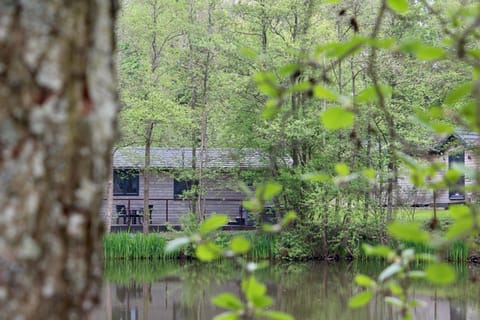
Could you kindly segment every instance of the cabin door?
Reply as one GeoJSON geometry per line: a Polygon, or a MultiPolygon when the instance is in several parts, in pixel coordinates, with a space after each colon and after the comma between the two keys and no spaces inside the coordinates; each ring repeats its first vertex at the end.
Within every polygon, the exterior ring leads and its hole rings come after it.
{"type": "MultiPolygon", "coordinates": [[[[464,200],[465,198],[464,188],[465,186],[465,177],[463,174],[458,181],[454,184],[450,186],[449,191],[449,199],[452,200],[464,200]]],[[[462,153],[456,153],[452,155],[449,155],[448,161],[449,163],[449,168],[450,168],[455,164],[465,165],[464,164],[465,161],[464,156],[464,152],[460,152],[462,153]]]]}

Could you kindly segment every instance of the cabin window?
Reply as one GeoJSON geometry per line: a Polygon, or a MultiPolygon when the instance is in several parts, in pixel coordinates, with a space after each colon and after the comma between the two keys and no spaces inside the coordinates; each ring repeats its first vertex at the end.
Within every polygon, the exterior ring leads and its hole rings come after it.
{"type": "MultiPolygon", "coordinates": [[[[449,199],[452,200],[464,200],[465,198],[464,190],[465,184],[465,177],[466,176],[462,175],[457,182],[450,186],[449,189],[449,199]]],[[[456,152],[458,153],[451,154],[449,155],[448,160],[449,168],[450,168],[457,164],[464,165],[465,160],[465,156],[464,152],[456,152]]]]}
{"type": "Polygon", "coordinates": [[[114,169],[113,175],[114,193],[115,196],[139,196],[139,170],[133,169],[114,169]]]}
{"type": "Polygon", "coordinates": [[[183,197],[185,192],[187,192],[191,190],[193,186],[197,184],[195,181],[189,180],[180,180],[174,179],[174,199],[178,199],[183,197]]]}

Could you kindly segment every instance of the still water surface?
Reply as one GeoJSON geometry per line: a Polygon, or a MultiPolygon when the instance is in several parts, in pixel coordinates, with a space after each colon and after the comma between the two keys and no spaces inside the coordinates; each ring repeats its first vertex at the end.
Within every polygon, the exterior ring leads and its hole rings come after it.
{"type": "MultiPolygon", "coordinates": [[[[102,308],[95,314],[94,319],[123,320],[197,320],[210,319],[223,311],[211,305],[210,298],[221,292],[229,292],[240,295],[240,284],[241,274],[229,263],[205,264],[193,262],[183,263],[161,262],[133,262],[115,261],[107,263],[105,273],[105,283],[102,308]]],[[[311,262],[307,263],[274,264],[256,275],[267,284],[269,295],[274,298],[274,309],[287,312],[299,320],[341,320],[345,319],[364,320],[394,320],[399,319],[397,310],[384,304],[381,297],[375,298],[369,306],[361,309],[351,310],[346,307],[349,298],[359,290],[351,281],[357,273],[372,275],[378,274],[382,267],[378,264],[354,263],[334,263],[311,262]]],[[[480,319],[480,283],[472,283],[469,279],[473,273],[479,273],[478,267],[463,265],[456,267],[460,280],[455,286],[438,288],[417,284],[412,292],[412,296],[427,303],[427,307],[415,309],[414,319],[419,320],[467,320],[480,319]]]]}

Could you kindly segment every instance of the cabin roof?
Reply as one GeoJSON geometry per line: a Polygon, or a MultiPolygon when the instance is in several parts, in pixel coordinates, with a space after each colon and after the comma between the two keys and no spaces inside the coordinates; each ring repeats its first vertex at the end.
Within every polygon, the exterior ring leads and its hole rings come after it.
{"type": "Polygon", "coordinates": [[[480,134],[475,132],[468,131],[462,130],[458,130],[446,136],[437,142],[431,149],[431,153],[439,153],[443,152],[448,149],[454,144],[456,143],[460,144],[466,148],[469,148],[480,145],[480,134]]]}
{"type": "MultiPolygon", "coordinates": [[[[269,162],[266,154],[258,150],[252,149],[242,149],[210,148],[206,150],[205,159],[205,168],[263,168],[267,167],[269,162]]],[[[162,148],[152,147],[150,151],[151,153],[151,166],[155,168],[174,169],[187,168],[191,168],[192,162],[192,148],[162,148]]],[[[113,165],[116,168],[142,168],[144,165],[144,159],[145,151],[144,147],[125,147],[114,150],[113,165]]],[[[197,166],[200,166],[200,150],[197,149],[197,166]]]]}

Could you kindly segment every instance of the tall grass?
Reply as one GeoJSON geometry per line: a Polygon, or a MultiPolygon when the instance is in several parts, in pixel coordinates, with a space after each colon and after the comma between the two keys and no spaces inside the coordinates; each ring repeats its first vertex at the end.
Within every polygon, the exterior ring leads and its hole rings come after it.
{"type": "MultiPolygon", "coordinates": [[[[468,248],[465,242],[461,241],[456,241],[449,246],[444,253],[444,257],[449,261],[456,262],[466,262],[468,257],[468,248]]],[[[412,248],[414,249],[416,253],[426,253],[433,254],[434,250],[430,247],[423,244],[413,243],[404,243],[405,247],[412,248]]]]}
{"type": "MultiPolygon", "coordinates": [[[[154,259],[167,260],[188,257],[191,255],[191,250],[187,249],[167,254],[165,252],[166,245],[169,239],[161,234],[156,234],[152,233],[147,236],[141,233],[134,234],[126,232],[112,233],[105,236],[103,241],[104,249],[104,255],[106,259],[126,259],[131,260],[154,259]]],[[[234,236],[240,235],[250,240],[252,247],[250,251],[247,255],[248,258],[256,260],[261,259],[274,259],[276,250],[276,237],[271,235],[252,232],[219,232],[215,239],[216,243],[225,248],[234,236]]]]}
{"type": "MultiPolygon", "coordinates": [[[[182,258],[191,258],[192,254],[191,248],[185,248],[178,251],[167,254],[165,252],[165,247],[171,236],[167,236],[153,233],[147,236],[140,233],[135,234],[124,232],[107,234],[104,238],[104,255],[107,260],[119,259],[134,260],[156,259],[157,260],[170,260],[182,258]]],[[[215,237],[215,243],[226,249],[230,241],[235,236],[243,236],[251,242],[252,248],[247,254],[247,258],[254,260],[266,259],[271,260],[280,259],[278,251],[279,242],[278,236],[274,235],[248,231],[240,231],[236,232],[218,232],[215,237]]],[[[469,251],[465,242],[454,242],[445,252],[445,258],[453,262],[467,262],[469,251]]],[[[404,243],[403,246],[414,249],[416,253],[433,253],[434,251],[429,246],[413,243],[404,243]]],[[[382,260],[382,258],[365,256],[363,250],[358,249],[355,258],[361,261],[372,260],[382,260]]]]}
{"type": "Polygon", "coordinates": [[[276,254],[277,236],[268,234],[263,234],[263,233],[256,235],[250,232],[250,237],[247,237],[250,241],[252,245],[251,251],[248,253],[249,258],[256,260],[261,259],[276,259],[276,254]]]}
{"type": "Polygon", "coordinates": [[[140,233],[135,234],[124,232],[119,233],[112,233],[105,236],[103,241],[105,258],[110,259],[128,259],[132,260],[147,259],[172,259],[177,258],[178,253],[174,253],[166,254],[165,251],[166,244],[168,240],[157,234],[150,234],[146,236],[140,233]]]}
{"type": "MultiPolygon", "coordinates": [[[[462,241],[456,241],[449,246],[444,253],[444,257],[449,261],[454,262],[466,262],[468,258],[469,254],[469,250],[467,244],[462,241]]],[[[403,248],[411,248],[415,250],[415,253],[420,254],[425,253],[430,254],[434,254],[435,252],[432,248],[424,244],[414,243],[402,243],[403,248]]],[[[372,257],[366,256],[362,250],[358,251],[360,252],[358,260],[364,261],[369,260],[375,261],[376,260],[384,260],[380,257],[372,257]]]]}
{"type": "Polygon", "coordinates": [[[227,248],[229,243],[233,237],[240,236],[245,238],[250,241],[251,245],[251,249],[247,254],[247,258],[255,260],[264,259],[270,259],[272,260],[276,258],[276,254],[277,236],[270,234],[248,231],[236,231],[234,232],[220,232],[216,235],[215,239],[215,243],[223,248],[227,248]]]}

